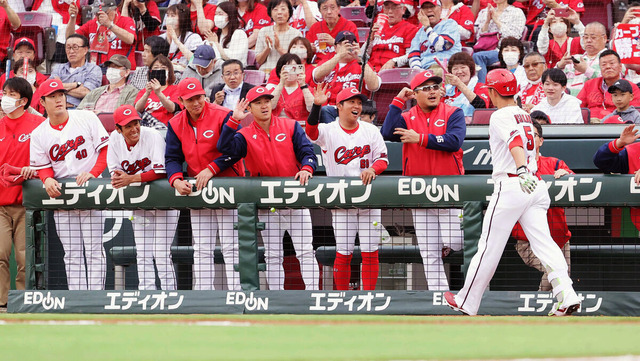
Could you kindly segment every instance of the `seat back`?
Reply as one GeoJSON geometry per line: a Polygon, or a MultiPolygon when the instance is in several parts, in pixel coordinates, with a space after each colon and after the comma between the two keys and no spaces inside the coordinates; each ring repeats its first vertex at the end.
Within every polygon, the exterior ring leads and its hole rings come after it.
{"type": "Polygon", "coordinates": [[[246,68],[249,69],[257,69],[260,67],[259,66],[256,60],[256,55],[254,50],[248,50],[247,59],[247,64],[246,68]]]}
{"type": "MultiPolygon", "coordinates": [[[[50,14],[35,12],[22,12],[17,14],[21,22],[20,30],[12,32],[15,40],[21,37],[26,37],[34,41],[35,45],[36,57],[39,60],[44,60],[46,56],[46,49],[52,47],[45,44],[50,40],[45,35],[45,31],[49,28],[51,28],[52,20],[52,15],[50,14]]],[[[52,38],[53,42],[53,48],[55,52],[55,36],[52,38]]],[[[13,42],[9,45],[13,48],[13,42]]]]}
{"type": "Polygon", "coordinates": [[[108,133],[110,133],[115,130],[115,123],[113,113],[99,113],[97,115],[105,129],[108,133]]]}
{"type": "Polygon", "coordinates": [[[377,115],[378,122],[383,122],[389,110],[389,106],[394,98],[402,88],[410,86],[411,79],[424,70],[419,69],[399,68],[395,69],[383,70],[378,74],[380,77],[382,82],[379,90],[374,93],[373,99],[376,103],[377,115]]]}
{"type": "Polygon", "coordinates": [[[361,45],[365,43],[369,35],[370,29],[369,27],[360,27],[356,30],[358,31],[359,43],[361,45]]]}
{"type": "Polygon", "coordinates": [[[347,20],[351,21],[358,27],[364,27],[370,24],[370,19],[366,15],[365,11],[366,7],[362,6],[357,6],[353,7],[342,7],[340,10],[340,14],[347,20]]]}
{"type": "Polygon", "coordinates": [[[142,56],[143,52],[139,51],[135,51],[135,58],[136,66],[139,67],[143,66],[143,60],[142,56]]]}
{"type": "Polygon", "coordinates": [[[245,70],[245,79],[244,77],[245,82],[255,85],[261,85],[265,83],[265,74],[263,71],[257,70],[245,70]]]}
{"type": "Polygon", "coordinates": [[[583,119],[584,123],[586,124],[590,124],[590,109],[588,108],[581,108],[581,112],[583,119]]]}
{"type": "Polygon", "coordinates": [[[498,109],[495,108],[491,108],[487,109],[475,109],[473,115],[471,124],[476,125],[487,125],[489,124],[491,115],[498,109]]]}

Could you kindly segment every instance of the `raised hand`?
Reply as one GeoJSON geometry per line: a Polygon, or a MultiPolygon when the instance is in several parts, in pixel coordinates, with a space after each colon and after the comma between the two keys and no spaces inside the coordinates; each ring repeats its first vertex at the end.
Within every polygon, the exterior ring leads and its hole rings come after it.
{"type": "Polygon", "coordinates": [[[414,91],[409,88],[405,87],[398,93],[397,97],[402,99],[402,100],[406,102],[408,100],[413,99],[415,98],[415,94],[414,91]]]}
{"type": "Polygon", "coordinates": [[[619,148],[625,147],[627,145],[634,143],[640,136],[637,129],[635,129],[635,123],[624,128],[620,135],[619,139],[617,140],[616,145],[619,148]]]}
{"type": "Polygon", "coordinates": [[[248,115],[248,113],[244,113],[250,103],[245,99],[241,99],[237,104],[233,112],[233,118],[237,120],[237,121],[241,121],[245,119],[248,115]]]}
{"type": "Polygon", "coordinates": [[[326,104],[330,96],[330,92],[326,92],[329,88],[329,84],[327,83],[320,83],[316,88],[314,94],[314,104],[317,105],[321,106],[324,104],[326,104]]]}

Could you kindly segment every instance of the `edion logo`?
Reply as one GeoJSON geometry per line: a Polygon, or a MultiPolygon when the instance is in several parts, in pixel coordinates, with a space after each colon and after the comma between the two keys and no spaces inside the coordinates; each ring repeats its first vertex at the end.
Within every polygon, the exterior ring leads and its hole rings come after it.
{"type": "Polygon", "coordinates": [[[260,310],[268,310],[269,297],[255,297],[253,292],[251,292],[248,297],[244,292],[228,292],[226,298],[226,305],[244,305],[247,311],[260,310]]]}
{"type": "Polygon", "coordinates": [[[42,305],[43,309],[47,310],[56,309],[63,310],[65,306],[65,297],[52,297],[51,292],[47,292],[46,297],[42,292],[36,291],[26,291],[24,294],[24,299],[23,301],[24,305],[42,305]]]}

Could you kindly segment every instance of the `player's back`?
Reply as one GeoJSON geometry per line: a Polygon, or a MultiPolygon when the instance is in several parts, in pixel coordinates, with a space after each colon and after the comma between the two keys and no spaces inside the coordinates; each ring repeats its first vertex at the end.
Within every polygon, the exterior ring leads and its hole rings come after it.
{"type": "Polygon", "coordinates": [[[528,168],[534,175],[537,171],[536,154],[536,144],[534,138],[534,131],[530,115],[517,106],[507,106],[496,111],[491,115],[489,130],[489,141],[492,157],[493,170],[492,177],[494,180],[500,180],[511,175],[515,175],[517,171],[515,163],[510,151],[515,146],[521,146],[524,150],[528,168]]]}

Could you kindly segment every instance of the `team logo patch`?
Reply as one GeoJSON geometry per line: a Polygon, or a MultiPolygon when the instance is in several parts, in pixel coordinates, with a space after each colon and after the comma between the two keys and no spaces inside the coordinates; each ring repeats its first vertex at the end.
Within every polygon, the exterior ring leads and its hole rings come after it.
{"type": "Polygon", "coordinates": [[[127,116],[132,114],[132,113],[131,109],[126,109],[123,111],[123,115],[127,116]]]}
{"type": "Polygon", "coordinates": [[[263,93],[265,92],[265,88],[259,88],[255,90],[257,91],[255,92],[259,93],[263,93]]]}
{"type": "Polygon", "coordinates": [[[358,93],[357,89],[353,88],[352,90],[351,88],[351,93],[354,94],[358,94],[358,93]]]}
{"type": "Polygon", "coordinates": [[[29,140],[30,138],[30,134],[24,134],[20,135],[20,136],[18,140],[20,142],[25,142],[29,140]]]}
{"type": "Polygon", "coordinates": [[[441,127],[445,125],[445,123],[444,119],[437,119],[434,123],[436,127],[441,127]]]}
{"type": "Polygon", "coordinates": [[[187,85],[187,89],[192,90],[196,88],[196,84],[194,83],[190,83],[192,84],[187,85]]]}
{"type": "Polygon", "coordinates": [[[204,132],[203,135],[206,138],[210,138],[214,136],[214,131],[212,130],[208,130],[204,132]]]}
{"type": "Polygon", "coordinates": [[[281,142],[285,140],[286,138],[286,134],[283,133],[279,133],[281,134],[276,135],[275,140],[279,142],[281,142]]]}
{"type": "Polygon", "coordinates": [[[59,83],[58,83],[54,81],[55,82],[51,82],[50,84],[50,87],[54,88],[59,86],[59,83]]]}

